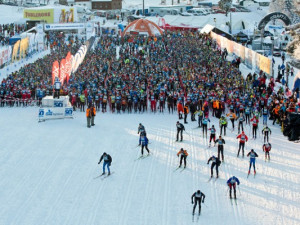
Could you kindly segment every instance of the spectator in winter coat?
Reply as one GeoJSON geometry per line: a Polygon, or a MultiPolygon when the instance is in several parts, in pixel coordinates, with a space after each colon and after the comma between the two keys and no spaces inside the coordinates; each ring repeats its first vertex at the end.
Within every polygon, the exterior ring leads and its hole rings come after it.
{"type": "Polygon", "coordinates": [[[87,127],[90,128],[90,127],[95,125],[94,123],[94,119],[96,115],[96,110],[94,106],[93,105],[89,105],[88,109],[86,111],[87,123],[87,127]]]}

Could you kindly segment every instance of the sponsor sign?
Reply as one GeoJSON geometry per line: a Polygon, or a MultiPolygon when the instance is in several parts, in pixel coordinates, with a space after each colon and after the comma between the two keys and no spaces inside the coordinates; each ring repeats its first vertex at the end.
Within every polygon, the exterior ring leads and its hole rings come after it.
{"type": "Polygon", "coordinates": [[[24,9],[23,13],[23,17],[27,19],[33,20],[37,20],[44,21],[48,23],[53,23],[54,21],[54,9],[24,9]]]}
{"type": "Polygon", "coordinates": [[[59,108],[40,108],[39,111],[39,120],[56,119],[68,118],[72,118],[73,116],[73,111],[72,107],[63,107],[59,108]]]}
{"type": "Polygon", "coordinates": [[[49,30],[66,30],[85,29],[85,27],[84,23],[62,23],[60,24],[45,24],[44,27],[46,31],[49,30]]]}

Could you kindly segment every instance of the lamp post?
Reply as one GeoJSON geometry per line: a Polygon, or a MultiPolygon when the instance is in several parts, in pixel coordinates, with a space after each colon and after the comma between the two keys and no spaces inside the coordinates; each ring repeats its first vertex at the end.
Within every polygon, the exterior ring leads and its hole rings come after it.
{"type": "Polygon", "coordinates": [[[216,26],[216,18],[213,18],[214,20],[215,25],[214,30],[215,32],[216,26]]]}
{"type": "Polygon", "coordinates": [[[143,1],[143,16],[145,16],[145,11],[144,4],[144,0],[143,1]]]}
{"type": "Polygon", "coordinates": [[[273,63],[274,65],[273,60],[274,46],[274,37],[273,36],[271,37],[272,43],[272,47],[271,51],[272,57],[272,77],[274,77],[274,67],[273,63]]]}

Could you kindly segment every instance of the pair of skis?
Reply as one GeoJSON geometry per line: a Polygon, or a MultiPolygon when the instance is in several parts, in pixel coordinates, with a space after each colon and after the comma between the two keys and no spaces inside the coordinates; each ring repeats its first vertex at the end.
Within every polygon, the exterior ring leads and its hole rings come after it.
{"type": "Polygon", "coordinates": [[[236,206],[237,204],[237,199],[235,197],[234,199],[230,198],[231,204],[232,206],[233,204],[233,199],[235,203],[236,206]]]}
{"type": "MultiPolygon", "coordinates": [[[[213,178],[214,177],[210,177],[207,182],[210,182],[213,178]]],[[[216,177],[214,180],[215,181],[217,181],[219,178],[216,177]]]]}
{"type": "Polygon", "coordinates": [[[196,219],[196,221],[195,220],[195,215],[196,214],[192,213],[193,218],[192,216],[192,222],[194,222],[198,222],[200,217],[201,213],[198,213],[196,219]]]}
{"type": "Polygon", "coordinates": [[[142,155],[135,159],[134,161],[138,161],[139,160],[144,159],[150,156],[150,153],[145,156],[142,155]]]}
{"type": "Polygon", "coordinates": [[[103,180],[108,177],[112,175],[114,172],[110,172],[110,174],[102,174],[94,178],[95,179],[100,178],[101,176],[101,180],[103,180]]]}
{"type": "Polygon", "coordinates": [[[180,172],[182,172],[187,168],[183,167],[184,168],[180,167],[178,167],[172,172],[175,172],[180,169],[181,169],[180,172]]]}
{"type": "MultiPolygon", "coordinates": [[[[255,178],[256,174],[256,173],[252,176],[255,178]]],[[[248,173],[247,178],[249,177],[250,173],[248,173]]]]}

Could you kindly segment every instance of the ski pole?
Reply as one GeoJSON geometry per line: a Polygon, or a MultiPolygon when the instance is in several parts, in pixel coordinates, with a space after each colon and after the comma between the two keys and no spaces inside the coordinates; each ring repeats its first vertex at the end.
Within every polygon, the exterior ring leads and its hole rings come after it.
{"type": "Polygon", "coordinates": [[[226,197],[227,195],[227,194],[229,191],[229,187],[228,187],[226,192],[225,195],[226,197]]]}
{"type": "Polygon", "coordinates": [[[190,134],[184,130],[189,136],[190,136],[190,134]]]}
{"type": "Polygon", "coordinates": [[[238,188],[239,191],[241,197],[242,196],[240,190],[239,185],[238,188]]]}

